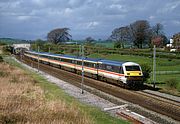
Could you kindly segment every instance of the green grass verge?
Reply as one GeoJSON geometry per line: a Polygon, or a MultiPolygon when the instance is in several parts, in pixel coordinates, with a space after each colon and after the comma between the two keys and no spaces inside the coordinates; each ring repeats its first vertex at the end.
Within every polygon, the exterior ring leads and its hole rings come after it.
{"type": "Polygon", "coordinates": [[[8,63],[12,65],[22,69],[26,71],[37,83],[36,84],[42,87],[45,92],[46,99],[48,100],[52,100],[59,99],[64,101],[68,104],[73,104],[77,105],[77,109],[78,108],[82,111],[86,112],[90,117],[91,118],[92,118],[95,123],[96,124],[125,124],[130,123],[125,121],[124,121],[111,116],[107,113],[103,112],[98,108],[88,105],[81,103],[77,100],[74,98],[70,96],[61,89],[56,85],[49,82],[44,78],[38,74],[34,72],[31,71],[15,61],[11,58],[9,57],[5,57],[4,60],[8,63]]]}

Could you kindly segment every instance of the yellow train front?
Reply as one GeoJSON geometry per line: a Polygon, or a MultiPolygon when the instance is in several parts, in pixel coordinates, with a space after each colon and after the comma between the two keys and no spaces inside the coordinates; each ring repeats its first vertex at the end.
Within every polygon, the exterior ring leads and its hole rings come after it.
{"type": "Polygon", "coordinates": [[[123,64],[124,72],[126,80],[127,85],[132,87],[133,86],[139,86],[143,84],[143,75],[142,70],[139,64],[132,62],[127,62],[123,64]]]}

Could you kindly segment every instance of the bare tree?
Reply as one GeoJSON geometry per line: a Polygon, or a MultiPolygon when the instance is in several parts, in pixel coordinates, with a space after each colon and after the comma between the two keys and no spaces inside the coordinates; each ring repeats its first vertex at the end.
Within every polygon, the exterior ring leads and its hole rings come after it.
{"type": "Polygon", "coordinates": [[[147,42],[151,42],[148,40],[150,40],[151,32],[149,22],[145,20],[139,20],[131,24],[130,25],[130,34],[132,38],[131,38],[135,46],[139,47],[137,48],[142,48],[143,44],[147,44],[147,42]]]}
{"type": "Polygon", "coordinates": [[[124,42],[129,40],[130,36],[129,38],[130,34],[129,33],[129,28],[130,27],[127,26],[123,27],[117,28],[113,30],[111,35],[110,38],[115,41],[116,41],[116,43],[117,47],[122,48],[120,47],[124,48],[124,42]]]}
{"type": "Polygon", "coordinates": [[[152,41],[155,41],[151,43],[153,44],[151,45],[156,45],[157,47],[161,47],[165,45],[167,42],[167,38],[164,34],[163,29],[163,25],[159,23],[155,24],[152,28],[153,33],[152,37],[152,41]],[[155,42],[157,43],[154,43],[155,42]]]}
{"type": "Polygon", "coordinates": [[[155,35],[158,36],[164,34],[163,30],[162,32],[163,28],[163,25],[159,23],[156,23],[158,24],[154,24],[156,25],[152,27],[152,29],[155,35]]]}
{"type": "Polygon", "coordinates": [[[89,46],[95,45],[94,44],[93,42],[96,40],[91,37],[87,37],[85,40],[85,44],[89,46]]]}
{"type": "Polygon", "coordinates": [[[69,30],[71,29],[67,28],[58,28],[56,29],[55,29],[49,32],[47,36],[48,41],[53,43],[56,44],[57,44],[68,41],[70,40],[72,36],[69,34],[69,30]]]}
{"type": "Polygon", "coordinates": [[[91,42],[96,41],[91,37],[87,37],[85,40],[88,42],[91,42]]]}

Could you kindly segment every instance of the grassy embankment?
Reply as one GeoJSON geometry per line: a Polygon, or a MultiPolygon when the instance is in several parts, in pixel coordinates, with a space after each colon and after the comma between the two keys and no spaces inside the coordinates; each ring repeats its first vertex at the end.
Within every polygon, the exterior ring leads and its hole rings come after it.
{"type": "Polygon", "coordinates": [[[87,105],[80,103],[75,99],[69,96],[65,93],[56,85],[50,83],[42,77],[33,72],[31,72],[23,67],[21,65],[9,58],[4,58],[7,63],[1,62],[0,65],[0,123],[60,123],[67,124],[71,123],[78,124],[90,124],[94,123],[101,124],[110,124],[128,123],[121,120],[112,117],[107,114],[102,112],[97,108],[87,105]]]}
{"type": "MultiPolygon", "coordinates": [[[[158,74],[157,77],[157,82],[161,84],[158,84],[159,87],[162,87],[162,92],[168,92],[175,95],[179,95],[180,97],[180,73],[176,73],[178,74],[158,74]],[[174,79],[179,82],[178,83],[177,89],[169,89],[167,86],[166,88],[166,84],[164,84],[167,80],[171,80],[169,79],[174,79]]],[[[109,54],[105,55],[99,54],[93,54],[88,57],[97,58],[103,58],[112,60],[127,61],[131,61],[136,62],[140,64],[147,64],[152,67],[152,58],[145,57],[139,56],[120,55],[116,54],[109,54]]],[[[166,72],[167,71],[176,71],[180,72],[180,60],[176,59],[174,59],[170,61],[167,59],[161,58],[157,58],[157,62],[156,69],[157,67],[156,71],[166,72]]],[[[152,82],[152,75],[151,78],[149,81],[150,82],[152,82]]]]}

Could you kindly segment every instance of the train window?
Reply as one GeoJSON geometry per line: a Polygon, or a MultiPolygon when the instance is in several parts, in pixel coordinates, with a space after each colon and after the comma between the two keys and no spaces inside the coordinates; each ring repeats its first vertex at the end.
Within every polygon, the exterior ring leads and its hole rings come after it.
{"type": "Polygon", "coordinates": [[[75,60],[72,60],[72,63],[75,63],[75,60]]]}
{"type": "Polygon", "coordinates": [[[54,57],[54,60],[56,60],[60,61],[60,58],[54,57]]]}
{"type": "Polygon", "coordinates": [[[102,69],[102,64],[98,64],[98,69],[102,69]]]}
{"type": "Polygon", "coordinates": [[[74,60],[74,64],[77,64],[78,61],[76,60],[74,60]]]}
{"type": "Polygon", "coordinates": [[[96,64],[89,62],[85,62],[85,64],[84,65],[88,67],[96,68],[96,64]]]}
{"type": "Polygon", "coordinates": [[[72,63],[72,60],[68,59],[64,59],[64,62],[72,63]]]}
{"type": "Polygon", "coordinates": [[[112,71],[115,72],[119,73],[119,71],[120,67],[118,66],[113,66],[113,67],[112,71]]]}
{"type": "Polygon", "coordinates": [[[99,68],[99,64],[97,62],[96,67],[98,70],[99,68]]]}
{"type": "Polygon", "coordinates": [[[47,58],[47,56],[46,55],[42,55],[43,58],[47,58]]]}
{"type": "Polygon", "coordinates": [[[111,71],[113,70],[112,66],[108,65],[106,65],[106,70],[111,71]]]}
{"type": "Polygon", "coordinates": [[[78,65],[82,65],[82,61],[77,61],[77,63],[78,65]]]}
{"type": "Polygon", "coordinates": [[[127,72],[128,71],[140,71],[140,70],[139,66],[125,66],[127,72]]]}
{"type": "Polygon", "coordinates": [[[94,66],[94,64],[89,62],[89,67],[90,67],[94,68],[93,64],[94,66]]]}
{"type": "Polygon", "coordinates": [[[89,63],[88,62],[84,62],[84,66],[85,66],[89,67],[89,63]]]}
{"type": "Polygon", "coordinates": [[[103,65],[101,64],[99,64],[99,69],[103,69],[103,65]]]}
{"type": "Polygon", "coordinates": [[[52,60],[54,60],[54,58],[50,56],[49,58],[52,60]]]}
{"type": "Polygon", "coordinates": [[[123,74],[124,74],[123,67],[120,67],[120,73],[123,74]]]}
{"type": "Polygon", "coordinates": [[[100,65],[103,67],[100,69],[107,70],[106,67],[106,65],[104,64],[100,65]]]}
{"type": "Polygon", "coordinates": [[[95,63],[93,64],[93,68],[96,68],[97,67],[95,63]]]}

